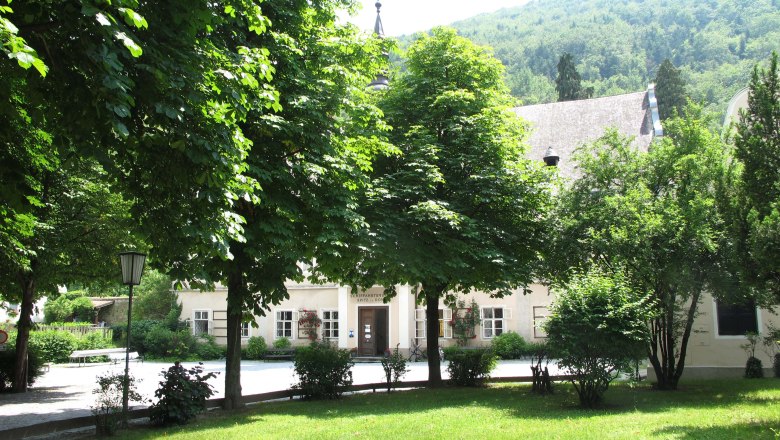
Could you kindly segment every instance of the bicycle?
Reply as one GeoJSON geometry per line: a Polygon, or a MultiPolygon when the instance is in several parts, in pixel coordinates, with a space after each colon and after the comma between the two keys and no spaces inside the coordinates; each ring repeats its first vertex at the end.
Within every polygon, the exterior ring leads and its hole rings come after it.
{"type": "Polygon", "coordinates": [[[407,360],[411,362],[416,362],[420,360],[427,360],[427,357],[425,353],[425,349],[421,345],[417,343],[416,339],[412,339],[410,347],[410,354],[407,360]]]}

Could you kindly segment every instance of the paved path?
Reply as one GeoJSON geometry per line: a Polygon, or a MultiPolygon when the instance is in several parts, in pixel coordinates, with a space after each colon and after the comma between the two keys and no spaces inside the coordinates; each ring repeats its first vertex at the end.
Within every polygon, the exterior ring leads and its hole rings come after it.
{"type": "MultiPolygon", "coordinates": [[[[90,407],[94,401],[92,391],[96,385],[96,377],[108,372],[123,373],[125,365],[93,364],[79,367],[75,364],[52,366],[51,370],[39,378],[27,394],[0,394],[0,431],[50,421],[90,415],[90,407]]],[[[241,370],[242,394],[248,395],[289,389],[295,381],[292,362],[276,362],[242,361],[241,370]]],[[[131,375],[141,379],[137,389],[147,399],[152,398],[161,378],[160,373],[172,364],[151,362],[139,363],[133,362],[130,366],[131,375]]],[[[380,363],[358,363],[352,368],[354,384],[384,382],[384,374],[380,363]]],[[[531,376],[530,361],[500,361],[492,377],[531,376]]],[[[213,371],[220,373],[217,378],[210,380],[216,391],[215,397],[224,397],[224,360],[203,362],[205,372],[213,371]]],[[[404,376],[402,380],[427,380],[427,364],[422,362],[408,364],[411,371],[404,376]]],[[[550,374],[556,374],[557,370],[550,364],[550,374]]],[[[186,368],[198,363],[183,363],[186,368]]],[[[443,366],[442,378],[448,377],[443,366]]]]}

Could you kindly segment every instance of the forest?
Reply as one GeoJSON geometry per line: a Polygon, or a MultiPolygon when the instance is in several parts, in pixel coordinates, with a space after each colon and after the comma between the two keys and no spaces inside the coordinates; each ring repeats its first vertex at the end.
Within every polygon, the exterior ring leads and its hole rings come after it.
{"type": "Polygon", "coordinates": [[[506,81],[515,97],[525,104],[553,102],[557,96],[555,89],[556,65],[564,51],[572,54],[585,87],[593,87],[595,97],[606,96],[643,90],[655,76],[658,66],[667,58],[682,71],[691,98],[705,104],[707,109],[721,114],[734,93],[747,86],[753,67],[776,49],[780,40],[780,6],[776,0],[622,0],[537,0],[520,7],[503,9],[491,14],[484,14],[452,24],[460,34],[479,44],[491,46],[506,68],[506,81]]]}

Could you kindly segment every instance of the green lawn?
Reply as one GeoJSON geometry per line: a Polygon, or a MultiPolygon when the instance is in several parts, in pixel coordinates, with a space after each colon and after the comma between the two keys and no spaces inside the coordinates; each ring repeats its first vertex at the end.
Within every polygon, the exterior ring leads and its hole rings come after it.
{"type": "Polygon", "coordinates": [[[780,379],[687,382],[677,392],[658,392],[645,385],[633,388],[626,384],[614,385],[607,393],[604,407],[597,410],[583,410],[577,407],[577,399],[570,384],[558,385],[555,396],[532,396],[528,385],[497,385],[484,389],[451,388],[440,390],[421,390],[348,396],[339,401],[290,401],[260,404],[235,413],[214,412],[185,427],[163,429],[141,428],[119,433],[118,438],[143,439],[153,438],[229,440],[280,438],[288,439],[339,438],[437,439],[491,439],[495,438],[564,439],[780,439],[780,379]]]}

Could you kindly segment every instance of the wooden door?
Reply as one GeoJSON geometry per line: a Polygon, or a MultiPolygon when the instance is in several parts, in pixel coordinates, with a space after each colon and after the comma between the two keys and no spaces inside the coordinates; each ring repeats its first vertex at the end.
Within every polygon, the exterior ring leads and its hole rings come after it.
{"type": "Polygon", "coordinates": [[[359,341],[358,353],[362,356],[374,356],[376,352],[376,328],[374,316],[375,316],[375,309],[371,308],[359,308],[359,341]]]}

